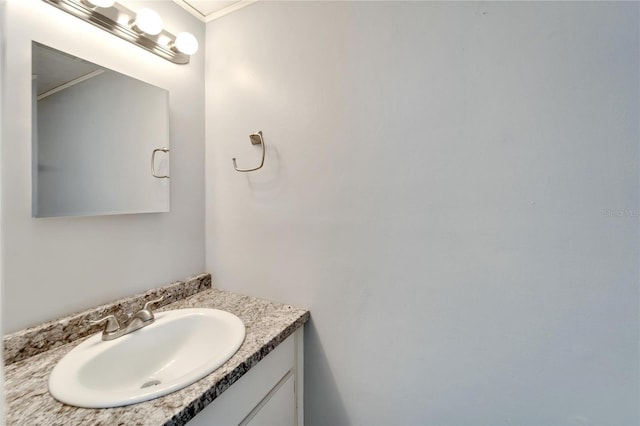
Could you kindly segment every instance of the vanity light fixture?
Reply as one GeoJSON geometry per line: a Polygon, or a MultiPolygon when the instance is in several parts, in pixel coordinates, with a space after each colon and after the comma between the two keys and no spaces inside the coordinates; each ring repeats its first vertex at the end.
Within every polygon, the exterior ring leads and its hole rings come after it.
{"type": "Polygon", "coordinates": [[[83,3],[86,4],[91,7],[98,7],[107,8],[113,6],[115,2],[115,0],[82,0],[83,3]]]}
{"type": "Polygon", "coordinates": [[[137,13],[135,18],[130,23],[131,27],[140,34],[157,35],[161,33],[163,28],[162,20],[159,14],[151,9],[147,8],[142,8],[137,13]]]}
{"type": "Polygon", "coordinates": [[[196,53],[198,49],[198,41],[191,33],[182,32],[176,36],[164,29],[161,17],[154,10],[147,8],[142,8],[137,13],[118,3],[113,0],[42,0],[104,30],[136,45],[176,64],[189,64],[190,56],[196,53]]]}
{"type": "Polygon", "coordinates": [[[191,33],[185,32],[180,32],[177,36],[175,41],[169,45],[171,49],[188,55],[192,55],[197,52],[198,48],[198,42],[196,38],[191,33]]]}

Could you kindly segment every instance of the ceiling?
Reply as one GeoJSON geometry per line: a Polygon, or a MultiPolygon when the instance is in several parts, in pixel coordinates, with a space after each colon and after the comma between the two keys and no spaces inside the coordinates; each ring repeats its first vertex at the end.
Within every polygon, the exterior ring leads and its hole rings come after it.
{"type": "Polygon", "coordinates": [[[33,46],[33,68],[32,72],[36,85],[36,91],[37,95],[41,95],[54,89],[66,86],[75,81],[79,81],[84,77],[93,76],[99,70],[103,70],[103,68],[97,65],[72,56],[48,47],[35,43],[33,46]]]}
{"type": "Polygon", "coordinates": [[[258,0],[173,0],[173,1],[204,22],[209,22],[220,17],[249,5],[257,1],[258,0]]]}

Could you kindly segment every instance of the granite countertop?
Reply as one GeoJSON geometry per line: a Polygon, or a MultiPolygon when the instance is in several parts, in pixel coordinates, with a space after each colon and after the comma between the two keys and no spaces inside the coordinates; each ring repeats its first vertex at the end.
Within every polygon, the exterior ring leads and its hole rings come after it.
{"type": "Polygon", "coordinates": [[[5,377],[6,425],[67,425],[71,424],[116,425],[183,425],[193,417],[309,319],[310,314],[307,310],[212,288],[202,290],[192,295],[164,306],[156,311],[196,307],[221,309],[237,315],[246,325],[246,336],[242,345],[232,358],[215,371],[192,385],[165,396],[129,406],[105,409],[93,409],[79,408],[63,404],[54,399],[48,392],[48,378],[54,366],[67,353],[87,337],[81,337],[73,341],[18,360],[5,367],[5,377]]]}

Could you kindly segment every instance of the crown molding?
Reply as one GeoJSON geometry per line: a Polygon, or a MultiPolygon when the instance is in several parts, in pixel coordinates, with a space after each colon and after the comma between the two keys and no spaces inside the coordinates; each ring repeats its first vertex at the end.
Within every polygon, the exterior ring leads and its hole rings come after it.
{"type": "Polygon", "coordinates": [[[201,21],[207,23],[212,21],[250,5],[258,1],[259,0],[240,0],[235,3],[217,11],[208,14],[204,14],[189,2],[189,0],[172,0],[177,4],[201,21]]]}

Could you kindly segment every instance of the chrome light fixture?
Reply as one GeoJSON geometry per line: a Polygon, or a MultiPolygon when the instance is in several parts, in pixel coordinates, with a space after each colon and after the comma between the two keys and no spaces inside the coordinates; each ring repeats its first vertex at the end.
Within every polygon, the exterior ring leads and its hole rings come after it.
{"type": "Polygon", "coordinates": [[[169,47],[173,50],[181,52],[188,55],[191,55],[197,52],[198,48],[198,42],[196,38],[191,33],[185,32],[180,32],[177,36],[174,42],[170,43],[169,47]]]}
{"type": "Polygon", "coordinates": [[[134,19],[130,23],[131,28],[137,32],[143,34],[155,36],[161,33],[163,29],[163,24],[160,15],[151,9],[147,8],[142,8],[137,13],[134,19]]]}
{"type": "Polygon", "coordinates": [[[176,36],[164,29],[161,17],[154,10],[147,8],[143,8],[135,12],[112,0],[42,0],[52,5],[136,45],[176,64],[189,64],[190,56],[196,53],[198,49],[198,40],[191,34],[183,31],[176,36]]]}
{"type": "Polygon", "coordinates": [[[105,8],[113,6],[115,2],[115,0],[82,0],[83,3],[86,4],[91,7],[101,7],[105,8]]]}

